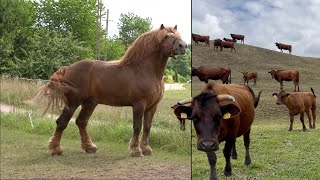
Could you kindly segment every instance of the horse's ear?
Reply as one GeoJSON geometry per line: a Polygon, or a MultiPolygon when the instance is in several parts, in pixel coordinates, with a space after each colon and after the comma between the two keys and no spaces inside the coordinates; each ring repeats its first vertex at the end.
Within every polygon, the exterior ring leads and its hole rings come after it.
{"type": "Polygon", "coordinates": [[[163,30],[165,28],[163,24],[161,24],[160,29],[161,30],[163,30]]]}
{"type": "Polygon", "coordinates": [[[176,26],[175,24],[174,29],[177,30],[177,25],[176,26]]]}

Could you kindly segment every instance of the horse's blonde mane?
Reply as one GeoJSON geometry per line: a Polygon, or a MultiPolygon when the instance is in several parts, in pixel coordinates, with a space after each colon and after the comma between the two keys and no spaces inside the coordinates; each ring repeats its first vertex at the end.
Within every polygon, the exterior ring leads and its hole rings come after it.
{"type": "Polygon", "coordinates": [[[119,64],[121,66],[132,64],[137,64],[141,63],[146,59],[145,57],[155,52],[159,52],[161,49],[161,44],[165,38],[165,36],[169,33],[173,33],[180,37],[180,35],[174,28],[170,27],[166,27],[163,29],[159,28],[155,30],[148,32],[145,33],[138,37],[129,47],[124,56],[120,59],[119,64]]]}

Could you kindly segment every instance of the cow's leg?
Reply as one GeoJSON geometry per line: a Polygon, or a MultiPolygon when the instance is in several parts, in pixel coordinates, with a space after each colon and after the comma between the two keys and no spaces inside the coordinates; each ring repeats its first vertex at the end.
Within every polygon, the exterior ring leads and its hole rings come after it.
{"type": "Polygon", "coordinates": [[[62,134],[64,130],[67,126],[74,112],[78,106],[74,105],[73,106],[67,105],[66,104],[62,112],[62,113],[56,121],[57,126],[53,136],[49,139],[48,148],[50,150],[52,150],[51,155],[62,155],[63,152],[60,146],[60,142],[62,134]]]}
{"type": "Polygon", "coordinates": [[[309,124],[309,128],[312,129],[313,128],[312,124],[312,120],[310,110],[308,110],[307,112],[306,110],[307,117],[308,115],[309,124]]]}
{"type": "Polygon", "coordinates": [[[315,106],[311,108],[313,121],[313,129],[315,129],[316,113],[316,107],[315,106]]]}
{"type": "Polygon", "coordinates": [[[138,103],[133,106],[133,132],[129,145],[131,151],[130,154],[133,157],[138,157],[143,156],[143,155],[139,146],[139,136],[142,126],[142,120],[143,114],[145,110],[145,104],[143,103],[138,103]]]}
{"type": "Polygon", "coordinates": [[[256,86],[256,79],[254,79],[254,86],[256,86]]]}
{"type": "Polygon", "coordinates": [[[214,151],[210,152],[207,152],[207,155],[210,166],[210,180],[217,180],[216,171],[216,163],[217,159],[216,155],[214,151]]]}
{"type": "Polygon", "coordinates": [[[300,120],[302,124],[303,128],[303,131],[306,131],[306,127],[304,121],[304,112],[301,112],[300,115],[300,120]]]}
{"type": "Polygon", "coordinates": [[[78,126],[81,139],[81,147],[88,153],[95,153],[97,149],[96,145],[93,143],[87,131],[87,125],[88,121],[94,110],[97,105],[97,102],[94,100],[90,98],[89,98],[82,103],[82,108],[80,112],[75,121],[76,125],[78,126]]]}
{"type": "Polygon", "coordinates": [[[232,148],[232,150],[231,155],[232,159],[237,159],[237,155],[236,146],[236,142],[235,142],[232,148]]]}
{"type": "Polygon", "coordinates": [[[157,107],[157,105],[154,105],[154,106],[150,108],[145,110],[144,115],[143,129],[143,133],[140,144],[140,147],[143,155],[150,155],[152,152],[152,150],[150,146],[149,147],[150,131],[152,124],[152,120],[156,111],[157,107]]]}
{"type": "Polygon", "coordinates": [[[294,119],[294,115],[290,114],[290,125],[288,131],[292,131],[292,128],[294,119]]]}
{"type": "Polygon", "coordinates": [[[232,148],[235,142],[235,140],[229,139],[227,141],[226,139],[225,145],[223,151],[224,156],[226,161],[226,163],[224,171],[224,175],[226,176],[230,176],[232,175],[232,171],[230,159],[231,153],[232,148]]]}
{"type": "Polygon", "coordinates": [[[280,90],[284,89],[283,88],[283,82],[284,81],[280,80],[280,90]]]}
{"type": "Polygon", "coordinates": [[[251,159],[249,151],[250,141],[250,136],[251,128],[249,128],[249,130],[243,135],[245,150],[246,151],[245,154],[245,160],[244,164],[246,165],[250,165],[251,163],[251,159]]]}

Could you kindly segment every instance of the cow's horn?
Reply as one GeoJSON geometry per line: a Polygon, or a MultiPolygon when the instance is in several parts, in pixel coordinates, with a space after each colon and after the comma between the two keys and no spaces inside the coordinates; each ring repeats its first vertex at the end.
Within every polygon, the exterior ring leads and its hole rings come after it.
{"type": "Polygon", "coordinates": [[[187,104],[192,102],[192,98],[190,98],[182,100],[177,103],[178,105],[182,105],[187,104]]]}
{"type": "Polygon", "coordinates": [[[220,101],[230,100],[235,103],[235,98],[233,96],[225,94],[221,95],[217,95],[217,99],[220,101]]]}

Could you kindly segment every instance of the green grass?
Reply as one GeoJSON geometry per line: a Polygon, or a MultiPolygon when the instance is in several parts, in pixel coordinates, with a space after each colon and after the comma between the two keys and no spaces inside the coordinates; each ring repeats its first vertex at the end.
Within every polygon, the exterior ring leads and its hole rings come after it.
{"type": "MultiPolygon", "coordinates": [[[[314,88],[316,96],[320,98],[320,75],[318,67],[320,66],[320,58],[311,58],[294,56],[261,48],[236,43],[235,47],[238,52],[230,54],[230,50],[226,49],[222,52],[213,50],[213,47],[205,47],[204,45],[192,46],[192,64],[195,68],[201,65],[210,66],[227,66],[231,68],[232,74],[232,83],[237,84],[243,83],[241,71],[254,71],[258,72],[258,77],[257,86],[252,86],[253,82],[249,81],[249,85],[256,92],[263,90],[259,104],[255,111],[255,118],[251,133],[251,143],[250,148],[252,165],[246,167],[244,164],[244,149],[242,137],[237,139],[238,160],[231,160],[233,171],[233,179],[319,179],[320,149],[319,114],[320,100],[317,101],[317,113],[316,129],[302,132],[302,126],[298,116],[296,115],[292,132],[288,132],[289,124],[289,117],[287,107],[276,105],[271,93],[279,92],[280,85],[276,80],[272,79],[268,71],[271,69],[295,69],[300,71],[300,91],[306,91],[310,92],[310,87],[314,88]]],[[[209,175],[209,165],[205,153],[196,150],[196,138],[192,139],[192,176],[194,180],[203,179],[208,179],[209,175]]],[[[217,166],[217,174],[219,179],[223,179],[223,173],[225,162],[222,152],[225,143],[221,143],[220,148],[217,152],[218,159],[217,166]]],[[[192,92],[193,96],[198,94],[204,86],[204,82],[200,82],[198,77],[192,77],[192,92]]],[[[289,92],[293,91],[294,87],[292,82],[284,82],[284,89],[289,92]]],[[[305,115],[305,123],[308,129],[308,119],[305,115]]],[[[222,81],[216,81],[218,84],[222,81]]]]}

